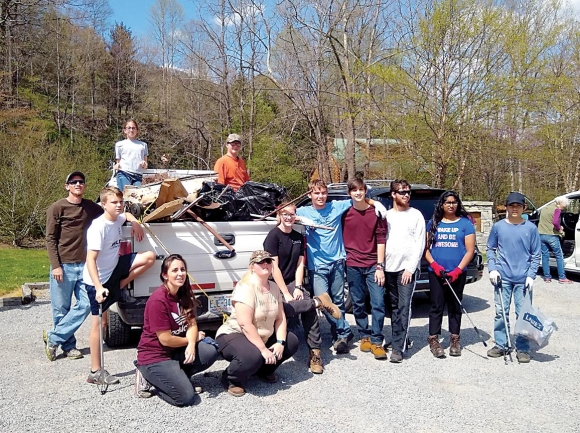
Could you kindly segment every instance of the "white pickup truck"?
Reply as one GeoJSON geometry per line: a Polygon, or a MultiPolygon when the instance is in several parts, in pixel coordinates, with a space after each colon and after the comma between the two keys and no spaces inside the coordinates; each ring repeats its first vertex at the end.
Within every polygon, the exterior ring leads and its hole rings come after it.
{"type": "Polygon", "coordinates": [[[235,249],[236,255],[231,258],[220,258],[218,252],[227,251],[225,246],[211,233],[198,222],[187,221],[183,222],[153,222],[145,224],[145,238],[139,243],[131,235],[131,225],[123,226],[124,244],[122,248],[123,253],[131,252],[154,251],[157,258],[156,264],[130,284],[129,289],[136,302],[132,303],[119,302],[110,308],[108,327],[105,337],[107,345],[111,347],[129,344],[131,327],[142,327],[144,310],[147,299],[154,290],[161,285],[160,272],[162,260],[170,254],[176,253],[182,255],[187,264],[192,286],[201,306],[198,310],[198,323],[201,330],[216,329],[223,321],[223,313],[229,313],[231,309],[230,297],[234,287],[247,270],[251,254],[254,250],[261,249],[266,235],[276,225],[276,221],[230,221],[206,222],[235,249]]]}

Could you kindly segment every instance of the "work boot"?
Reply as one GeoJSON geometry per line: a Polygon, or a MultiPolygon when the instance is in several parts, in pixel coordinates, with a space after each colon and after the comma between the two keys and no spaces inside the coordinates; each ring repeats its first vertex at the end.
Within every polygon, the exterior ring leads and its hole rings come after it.
{"type": "Polygon", "coordinates": [[[461,356],[461,354],[460,335],[456,334],[451,334],[450,340],[449,355],[452,356],[461,356]]]}
{"type": "Polygon", "coordinates": [[[371,351],[376,359],[379,360],[387,359],[387,354],[382,345],[383,344],[371,344],[371,351]]]}
{"type": "Polygon", "coordinates": [[[530,357],[529,353],[521,351],[518,351],[516,357],[519,363],[529,363],[531,358],[530,357]]]}
{"type": "Polygon", "coordinates": [[[362,352],[370,352],[372,349],[372,344],[370,338],[371,337],[362,337],[360,341],[360,347],[359,347],[362,352]]]}
{"type": "Polygon", "coordinates": [[[501,348],[496,345],[487,351],[487,356],[493,358],[498,358],[503,356],[506,355],[506,351],[502,348],[501,348]]]}
{"type": "Polygon", "coordinates": [[[444,350],[440,344],[438,337],[438,335],[430,335],[427,340],[432,354],[433,354],[433,356],[437,358],[441,358],[445,357],[445,353],[444,350]]]}
{"type": "Polygon", "coordinates": [[[327,312],[333,317],[337,320],[341,318],[341,312],[339,308],[333,303],[328,293],[324,293],[313,298],[318,302],[316,308],[323,309],[327,312]]]}
{"type": "Polygon", "coordinates": [[[310,371],[314,374],[322,374],[323,372],[323,363],[321,357],[321,353],[320,349],[311,349],[310,351],[309,362],[309,367],[310,371]]]}

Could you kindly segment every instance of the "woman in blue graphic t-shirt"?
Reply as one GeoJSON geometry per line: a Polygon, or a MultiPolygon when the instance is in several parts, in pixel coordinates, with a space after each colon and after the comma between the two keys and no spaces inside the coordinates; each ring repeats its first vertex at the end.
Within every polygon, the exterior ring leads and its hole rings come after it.
{"type": "Polygon", "coordinates": [[[450,337],[449,356],[461,356],[460,334],[462,311],[459,303],[451,291],[452,289],[461,301],[466,280],[465,269],[473,257],[475,249],[475,230],[471,217],[464,208],[457,193],[453,191],[445,191],[441,196],[435,208],[432,219],[427,223],[427,245],[425,257],[429,265],[430,297],[429,332],[428,342],[433,355],[438,358],[445,358],[445,353],[439,341],[444,310],[447,304],[450,337]]]}

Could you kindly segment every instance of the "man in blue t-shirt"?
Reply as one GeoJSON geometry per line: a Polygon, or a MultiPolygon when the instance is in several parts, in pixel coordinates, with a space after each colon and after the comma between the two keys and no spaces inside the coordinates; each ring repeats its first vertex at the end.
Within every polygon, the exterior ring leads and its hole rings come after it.
{"type": "MultiPolygon", "coordinates": [[[[334,230],[318,229],[307,227],[306,232],[308,272],[315,296],[328,292],[332,299],[332,302],[338,306],[342,313],[340,319],[335,319],[325,311],[323,311],[330,325],[336,353],[349,353],[348,342],[354,337],[349,325],[345,320],[344,297],[344,263],[346,256],[342,234],[342,214],[352,206],[352,200],[345,200],[326,202],[328,195],[327,186],[323,180],[315,180],[309,184],[310,196],[313,205],[297,208],[297,214],[302,224],[308,226],[313,224],[336,228],[334,230]]],[[[374,205],[376,213],[383,218],[386,213],[386,209],[380,202],[367,199],[368,203],[374,205]]]]}
{"type": "MultiPolygon", "coordinates": [[[[517,319],[522,306],[526,289],[532,294],[532,288],[541,259],[541,244],[538,229],[533,223],[522,218],[522,214],[525,209],[525,198],[521,193],[513,192],[508,195],[506,202],[507,214],[506,218],[494,224],[487,242],[487,254],[489,275],[491,283],[495,285],[501,277],[501,294],[509,331],[509,310],[513,294],[517,319]]],[[[487,352],[488,357],[501,357],[507,352],[507,335],[502,310],[502,299],[500,299],[500,291],[496,290],[494,296],[495,309],[494,330],[494,337],[496,345],[487,352]]],[[[519,363],[530,363],[529,341],[518,335],[515,344],[517,351],[517,359],[519,363]]]]}

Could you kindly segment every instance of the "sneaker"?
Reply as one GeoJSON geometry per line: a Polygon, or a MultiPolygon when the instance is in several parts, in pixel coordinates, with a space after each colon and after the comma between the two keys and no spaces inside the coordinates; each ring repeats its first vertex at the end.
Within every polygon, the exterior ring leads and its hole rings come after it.
{"type": "Polygon", "coordinates": [[[529,363],[531,359],[530,355],[526,352],[518,351],[516,357],[519,363],[529,363]]]}
{"type": "Polygon", "coordinates": [[[265,376],[259,375],[257,377],[264,382],[265,382],[270,384],[277,383],[279,379],[277,374],[273,373],[272,374],[266,375],[265,376]]]}
{"type": "Polygon", "coordinates": [[[318,301],[317,308],[324,310],[337,320],[341,318],[342,314],[340,310],[332,301],[328,293],[324,293],[313,298],[318,301]]]}
{"type": "Polygon", "coordinates": [[[47,331],[45,329],[43,332],[43,339],[45,347],[45,351],[47,356],[50,361],[55,361],[57,357],[56,354],[58,347],[57,345],[52,345],[49,340],[47,331]]]}
{"type": "Polygon", "coordinates": [[[549,283],[553,282],[552,281],[552,279],[548,277],[545,277],[543,278],[544,282],[549,283]]]}
{"type": "Polygon", "coordinates": [[[323,363],[321,357],[321,353],[320,349],[312,349],[311,351],[310,349],[309,364],[309,369],[311,373],[316,374],[322,374],[324,370],[323,369],[323,363]]]}
{"type": "Polygon", "coordinates": [[[65,352],[64,353],[67,359],[71,359],[71,360],[75,359],[79,359],[84,358],[83,354],[76,348],[74,348],[70,350],[65,352]]]}
{"type": "Polygon", "coordinates": [[[557,281],[561,284],[573,284],[574,282],[574,281],[567,279],[569,278],[563,278],[565,279],[560,279],[557,281]]]}
{"type": "Polygon", "coordinates": [[[349,348],[348,346],[347,339],[345,338],[340,338],[335,341],[335,342],[333,346],[334,350],[335,350],[336,354],[345,354],[349,352],[349,348]]]}
{"type": "Polygon", "coordinates": [[[140,398],[149,398],[153,396],[152,390],[152,386],[143,376],[139,369],[136,369],[135,376],[135,382],[134,391],[136,396],[140,398]]]}
{"type": "Polygon", "coordinates": [[[430,350],[434,357],[439,358],[443,358],[445,357],[445,353],[439,341],[438,335],[430,335],[427,340],[430,348],[430,350]]]}
{"type": "Polygon", "coordinates": [[[375,359],[380,360],[387,359],[387,354],[383,347],[382,348],[382,344],[371,344],[371,351],[373,354],[375,359]]]}
{"type": "Polygon", "coordinates": [[[506,354],[505,350],[497,346],[495,346],[493,347],[487,351],[487,356],[492,358],[496,358],[504,356],[506,354]]]}
{"type": "Polygon", "coordinates": [[[390,358],[390,362],[393,363],[401,363],[403,360],[402,352],[397,350],[393,350],[390,358]]]}
{"type": "Polygon", "coordinates": [[[105,384],[109,385],[116,384],[120,383],[120,381],[117,377],[110,374],[106,369],[100,369],[95,372],[90,372],[90,373],[87,379],[87,383],[94,384],[99,384],[103,375],[105,384]]]}
{"type": "Polygon", "coordinates": [[[371,352],[373,346],[370,340],[370,337],[362,337],[360,341],[360,347],[359,347],[362,352],[371,352]]]}

